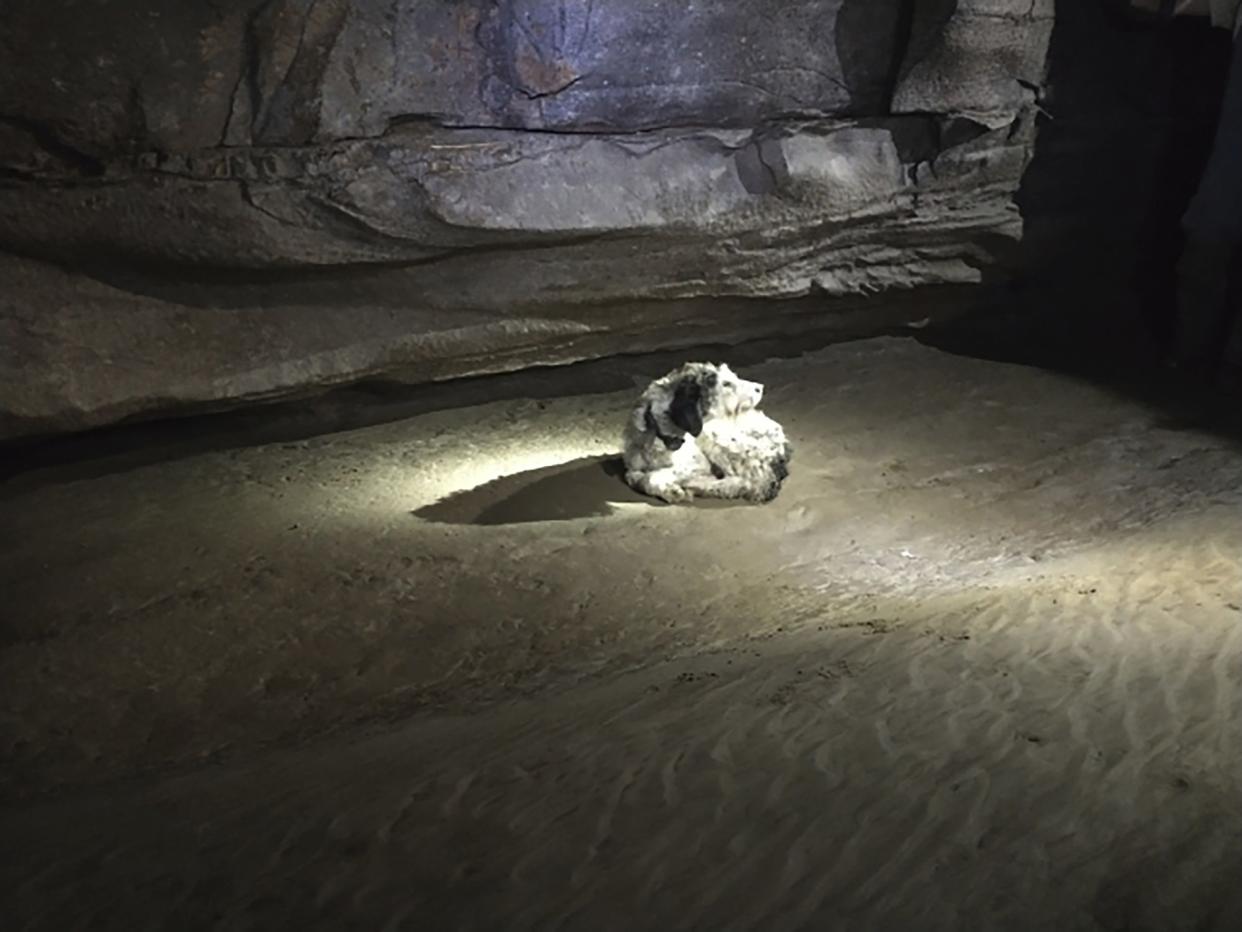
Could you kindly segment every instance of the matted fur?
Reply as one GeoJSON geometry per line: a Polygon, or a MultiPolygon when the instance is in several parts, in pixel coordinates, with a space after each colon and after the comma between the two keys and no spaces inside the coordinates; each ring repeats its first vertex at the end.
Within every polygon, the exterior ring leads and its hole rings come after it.
{"type": "Polygon", "coordinates": [[[688,363],[649,384],[638,400],[625,427],[623,452],[627,483],[637,490],[668,502],[682,502],[697,497],[731,498],[762,502],[775,498],[787,473],[792,450],[780,425],[756,409],[763,396],[762,384],[739,378],[726,364],[688,363]]]}

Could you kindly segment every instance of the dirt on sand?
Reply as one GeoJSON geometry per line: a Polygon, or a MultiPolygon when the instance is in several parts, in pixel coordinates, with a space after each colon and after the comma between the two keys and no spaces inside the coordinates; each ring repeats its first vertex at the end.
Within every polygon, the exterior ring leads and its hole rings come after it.
{"type": "Polygon", "coordinates": [[[738,368],[768,385],[764,408],[783,423],[798,451],[784,492],[770,506],[662,507],[635,496],[614,473],[617,438],[633,389],[577,394],[568,369],[557,392],[431,411],[357,430],[131,462],[122,458],[22,474],[3,486],[0,580],[7,598],[0,629],[1,834],[14,857],[0,865],[6,929],[1153,929],[1242,929],[1242,449],[1228,435],[1188,425],[1145,403],[1061,374],[942,353],[910,341],[883,338],[738,368]]]}

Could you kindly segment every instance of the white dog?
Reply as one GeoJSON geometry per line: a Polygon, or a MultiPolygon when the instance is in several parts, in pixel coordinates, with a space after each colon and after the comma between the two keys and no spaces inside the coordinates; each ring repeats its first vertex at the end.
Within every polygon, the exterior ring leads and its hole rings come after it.
{"type": "Polygon", "coordinates": [[[688,363],[651,383],[642,393],[624,430],[624,454],[627,482],[636,490],[671,503],[686,501],[696,497],[727,498],[764,502],[774,499],[787,475],[792,449],[780,425],[756,409],[763,396],[763,385],[739,378],[726,364],[688,363]]]}

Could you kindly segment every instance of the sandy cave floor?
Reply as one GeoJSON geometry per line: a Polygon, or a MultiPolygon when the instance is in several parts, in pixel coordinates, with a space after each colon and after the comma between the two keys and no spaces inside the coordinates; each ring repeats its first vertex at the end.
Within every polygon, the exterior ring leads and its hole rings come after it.
{"type": "MultiPolygon", "coordinates": [[[[533,397],[467,404],[305,439],[23,473],[1,487],[0,581],[7,597],[0,627],[0,835],[11,853],[0,865],[0,907],[7,929],[1160,929],[1242,929],[1242,448],[1229,434],[1193,427],[1157,407],[1061,374],[949,354],[910,341],[881,338],[739,368],[769,385],[765,404],[798,446],[791,480],[768,507],[655,507],[627,491],[609,465],[633,388],[577,394],[571,382],[533,397]]],[[[634,360],[650,376],[668,365],[634,360]]]]}

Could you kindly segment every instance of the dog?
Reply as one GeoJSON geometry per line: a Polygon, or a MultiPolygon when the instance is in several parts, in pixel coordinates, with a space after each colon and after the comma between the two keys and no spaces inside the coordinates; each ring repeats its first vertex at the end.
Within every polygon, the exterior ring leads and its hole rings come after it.
{"type": "Polygon", "coordinates": [[[725,498],[764,502],[774,499],[787,475],[793,449],[779,424],[757,410],[763,396],[763,384],[739,378],[726,364],[687,363],[648,385],[634,406],[622,436],[626,483],[638,491],[670,503],[686,502],[695,498],[725,498]]]}

